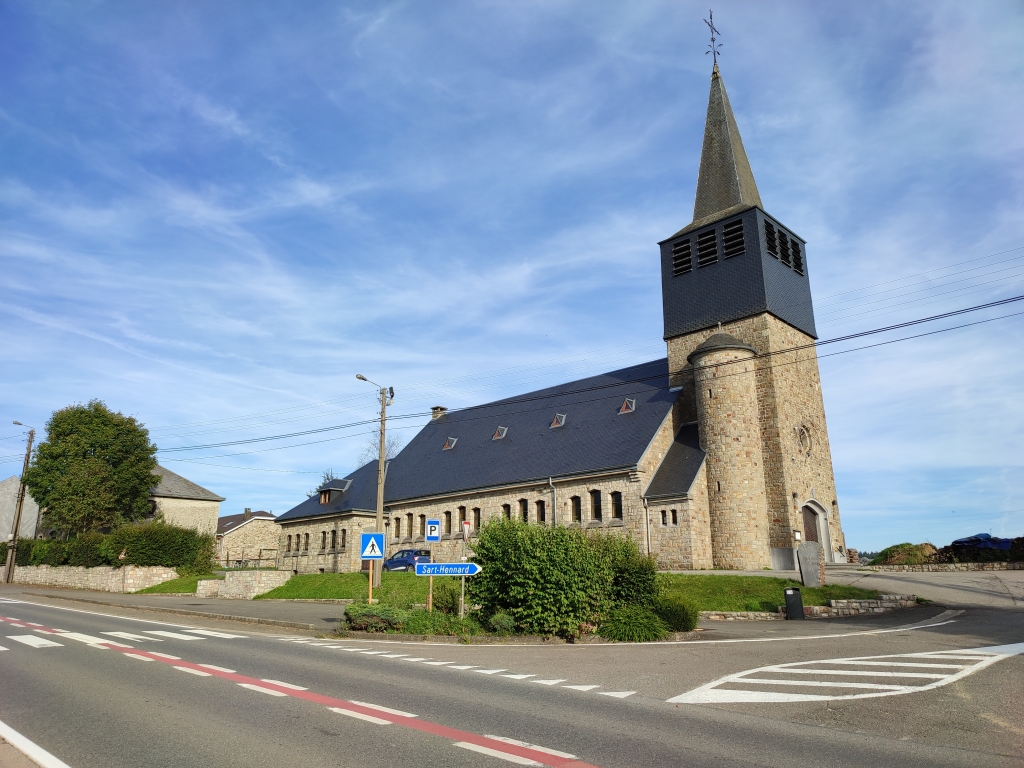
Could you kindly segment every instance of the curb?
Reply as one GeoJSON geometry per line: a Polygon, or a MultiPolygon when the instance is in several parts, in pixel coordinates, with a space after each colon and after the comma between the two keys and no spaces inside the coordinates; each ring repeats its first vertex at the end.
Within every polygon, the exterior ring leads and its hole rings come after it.
{"type": "Polygon", "coordinates": [[[44,598],[61,600],[128,609],[215,619],[299,629],[316,632],[324,629],[310,624],[269,619],[203,612],[180,609],[145,606],[135,606],[90,599],[59,596],[27,592],[23,594],[44,598]]]}

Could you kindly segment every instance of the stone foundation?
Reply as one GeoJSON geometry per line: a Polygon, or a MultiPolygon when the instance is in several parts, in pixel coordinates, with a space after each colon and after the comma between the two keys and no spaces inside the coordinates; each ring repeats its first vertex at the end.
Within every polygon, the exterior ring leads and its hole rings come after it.
{"type": "Polygon", "coordinates": [[[13,583],[121,593],[130,593],[178,578],[176,569],[157,566],[150,567],[128,566],[120,568],[105,566],[89,568],[78,566],[17,566],[13,583]]]}
{"type": "Polygon", "coordinates": [[[245,599],[249,600],[266,593],[286,583],[291,577],[293,573],[286,571],[228,571],[224,580],[215,579],[198,581],[196,597],[217,597],[229,599],[245,599]]]}
{"type": "MultiPolygon", "coordinates": [[[[804,612],[805,618],[831,618],[856,615],[885,613],[900,609],[916,607],[916,595],[880,595],[878,599],[868,600],[829,600],[829,606],[804,606],[804,612]]],[[[786,612],[784,606],[780,606],[780,613],[784,616],[786,612]]]]}
{"type": "Polygon", "coordinates": [[[1024,570],[1024,562],[987,562],[983,563],[952,563],[909,565],[892,565],[866,566],[867,569],[874,571],[899,572],[939,572],[974,571],[1024,570]]]}

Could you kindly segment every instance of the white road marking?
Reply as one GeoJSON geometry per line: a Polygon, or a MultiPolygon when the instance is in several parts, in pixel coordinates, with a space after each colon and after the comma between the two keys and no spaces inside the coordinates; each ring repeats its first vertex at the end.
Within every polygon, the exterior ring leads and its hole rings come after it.
{"type": "Polygon", "coordinates": [[[180,657],[168,654],[156,652],[150,652],[151,655],[172,660],[180,660],[180,657]]]}
{"type": "Polygon", "coordinates": [[[152,638],[127,632],[118,632],[102,632],[100,634],[112,636],[136,642],[163,642],[163,640],[156,638],[152,638]]]}
{"type": "Polygon", "coordinates": [[[379,655],[387,653],[386,651],[367,650],[359,652],[364,655],[379,655]]]}
{"type": "Polygon", "coordinates": [[[0,736],[42,768],[69,768],[71,767],[3,722],[0,722],[0,736]]]}
{"type": "Polygon", "coordinates": [[[238,683],[239,686],[252,690],[274,696],[283,697],[287,696],[288,694],[278,691],[262,687],[257,685],[245,683],[238,683]]]}
{"type": "Polygon", "coordinates": [[[132,646],[98,637],[75,632],[62,632],[59,636],[63,638],[72,639],[92,646],[103,645],[103,644],[126,648],[132,648],[132,646]]]}
{"type": "Polygon", "coordinates": [[[212,637],[227,639],[245,639],[247,636],[232,634],[209,630],[201,629],[187,629],[183,631],[195,634],[212,637]]]}
{"type": "Polygon", "coordinates": [[[417,715],[410,713],[382,706],[364,702],[353,700],[349,700],[353,703],[365,707],[400,716],[415,718],[417,715]]]}
{"type": "Polygon", "coordinates": [[[549,679],[545,680],[533,680],[529,682],[538,684],[547,685],[554,685],[560,683],[565,682],[565,679],[549,679]]]}
{"type": "Polygon", "coordinates": [[[6,638],[34,648],[63,647],[62,643],[57,643],[42,637],[31,635],[21,635],[17,636],[8,636],[6,638]]]}
{"type": "Polygon", "coordinates": [[[194,669],[188,667],[178,666],[172,667],[177,670],[185,672],[199,676],[212,676],[211,673],[194,669]]]}
{"type": "Polygon", "coordinates": [[[419,662],[428,660],[431,657],[407,657],[402,660],[409,662],[419,662]]]}
{"type": "Polygon", "coordinates": [[[537,766],[543,765],[531,759],[522,757],[487,747],[466,742],[455,742],[455,746],[522,765],[537,766]]]}
{"type": "Polygon", "coordinates": [[[1006,658],[1024,653],[1024,643],[955,650],[797,662],[766,666],[729,675],[670,699],[668,703],[703,704],[745,702],[797,702],[854,699],[899,695],[938,688],[961,679],[1006,658]],[[852,689],[864,692],[821,694],[758,690],[760,686],[773,686],[780,689],[791,688],[852,689]],[[863,677],[915,679],[923,682],[900,684],[855,682],[833,679],[843,677],[863,677]],[[900,671],[904,666],[912,669],[935,668],[935,673],[900,671]],[[818,675],[820,680],[795,679],[792,675],[818,675]],[[945,664],[950,660],[970,661],[970,664],[945,664]],[[864,666],[891,668],[865,671],[864,666]]]}
{"type": "Polygon", "coordinates": [[[501,677],[519,680],[525,679],[531,677],[535,677],[535,674],[502,674],[501,677]]]}
{"type": "Polygon", "coordinates": [[[328,708],[334,712],[369,722],[380,725],[390,725],[391,721],[357,712],[341,708],[333,707],[328,708]]]}
{"type": "Polygon", "coordinates": [[[230,669],[210,664],[202,664],[201,662],[198,666],[223,672],[230,674],[235,674],[237,671],[230,669]]]}
{"type": "MultiPolygon", "coordinates": [[[[390,654],[388,655],[384,655],[380,658],[391,658],[389,659],[398,658],[402,658],[407,656],[407,654],[390,654]]],[[[344,649],[347,650],[349,649],[344,649]]]]}
{"type": "Polygon", "coordinates": [[[447,669],[463,670],[474,669],[479,665],[458,665],[456,666],[451,666],[447,669]]]}
{"type": "Polygon", "coordinates": [[[5,651],[10,650],[5,647],[0,646],[0,651],[5,651]]]}
{"type": "Polygon", "coordinates": [[[576,759],[576,755],[559,751],[517,740],[505,737],[490,735],[485,736],[489,738],[523,747],[541,752],[568,759],[576,759]]]}
{"type": "Polygon", "coordinates": [[[125,653],[124,655],[135,659],[149,662],[153,662],[155,660],[147,656],[139,654],[129,653],[125,653]]]}
{"type": "Polygon", "coordinates": [[[32,622],[30,622],[26,621],[25,623],[31,626],[36,627],[42,627],[45,625],[32,622]]]}
{"type": "Polygon", "coordinates": [[[567,686],[561,686],[561,687],[574,690],[584,691],[588,691],[600,687],[597,685],[571,685],[567,686]]]}
{"type": "Polygon", "coordinates": [[[435,666],[450,665],[452,662],[444,661],[425,661],[424,664],[429,665],[435,666]]]}
{"type": "Polygon", "coordinates": [[[490,675],[506,671],[503,669],[475,669],[474,671],[478,673],[490,675]]]}
{"type": "Polygon", "coordinates": [[[367,650],[367,649],[354,648],[350,647],[344,647],[342,649],[348,652],[359,652],[367,650]]]}
{"type": "Polygon", "coordinates": [[[265,682],[274,684],[283,687],[295,690],[309,690],[305,687],[304,687],[284,682],[272,679],[261,679],[265,682]]]}
{"type": "Polygon", "coordinates": [[[62,631],[53,630],[47,629],[41,629],[37,628],[32,631],[43,634],[56,635],[62,634],[62,631]]]}
{"type": "Polygon", "coordinates": [[[619,691],[615,692],[603,691],[599,691],[597,695],[602,695],[621,699],[626,698],[636,693],[636,691],[619,691]]]}
{"type": "Polygon", "coordinates": [[[161,630],[142,630],[147,634],[157,635],[169,638],[183,640],[195,641],[204,639],[205,638],[167,631],[161,630]]]}

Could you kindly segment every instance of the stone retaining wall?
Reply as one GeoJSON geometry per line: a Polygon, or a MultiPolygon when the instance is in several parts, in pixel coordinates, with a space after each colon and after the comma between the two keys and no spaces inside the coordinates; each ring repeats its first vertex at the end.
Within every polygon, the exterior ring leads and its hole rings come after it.
{"type": "Polygon", "coordinates": [[[199,580],[197,587],[196,597],[217,597],[229,599],[252,599],[285,584],[292,576],[291,571],[230,571],[225,574],[225,579],[199,580]]]}
{"type": "Polygon", "coordinates": [[[157,566],[150,567],[130,566],[119,568],[104,566],[90,568],[78,566],[41,566],[18,566],[15,570],[14,583],[42,586],[48,586],[121,593],[130,593],[178,578],[176,569],[157,566]]]}
{"type": "Polygon", "coordinates": [[[986,562],[984,563],[953,563],[906,565],[889,565],[867,566],[870,570],[892,572],[942,572],[967,571],[1024,570],[1024,562],[986,562]]]}
{"type": "Polygon", "coordinates": [[[781,620],[785,618],[784,612],[736,612],[714,611],[700,611],[700,620],[721,621],[776,620],[781,620]]]}
{"type": "MultiPolygon", "coordinates": [[[[828,606],[804,606],[804,618],[832,618],[836,617],[890,612],[899,609],[915,607],[916,603],[916,595],[880,595],[878,599],[868,600],[830,600],[828,606]]],[[[778,612],[745,612],[701,611],[700,616],[702,621],[779,620],[786,618],[785,606],[779,606],[778,612]]]]}

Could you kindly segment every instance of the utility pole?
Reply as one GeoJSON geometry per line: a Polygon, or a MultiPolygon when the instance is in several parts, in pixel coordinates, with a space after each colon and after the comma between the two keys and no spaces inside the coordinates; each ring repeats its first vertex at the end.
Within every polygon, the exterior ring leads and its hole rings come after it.
{"type": "MultiPolygon", "coordinates": [[[[12,532],[8,545],[4,576],[4,583],[13,583],[16,554],[23,508],[26,491],[25,478],[29,465],[32,447],[35,435],[35,430],[30,428],[17,500],[12,532]]],[[[14,425],[26,426],[15,420],[14,425]]]]}
{"type": "MultiPolygon", "coordinates": [[[[356,378],[379,387],[380,407],[379,442],[378,476],[377,481],[376,514],[376,524],[375,533],[385,533],[384,518],[384,489],[386,466],[386,408],[393,402],[394,394],[393,388],[383,387],[369,380],[361,374],[357,374],[356,378]]],[[[380,587],[383,560],[380,565],[376,565],[376,561],[370,561],[370,574],[371,584],[376,587],[380,587]]]]}

